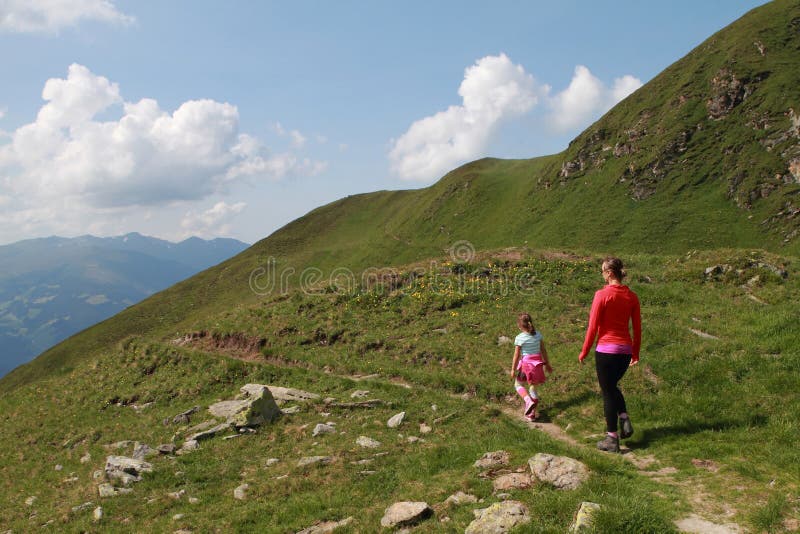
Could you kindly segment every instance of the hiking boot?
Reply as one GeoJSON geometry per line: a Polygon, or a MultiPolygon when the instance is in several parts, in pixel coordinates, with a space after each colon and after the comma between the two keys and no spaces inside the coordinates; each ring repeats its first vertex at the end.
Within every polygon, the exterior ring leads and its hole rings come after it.
{"type": "Polygon", "coordinates": [[[609,435],[607,435],[605,439],[597,443],[597,447],[599,450],[616,453],[620,453],[619,439],[609,435]]]}
{"type": "Polygon", "coordinates": [[[531,416],[535,413],[536,407],[540,399],[536,398],[530,399],[525,401],[525,410],[524,415],[527,417],[531,416]]]}
{"type": "Polygon", "coordinates": [[[632,436],[634,431],[630,418],[620,418],[619,421],[620,432],[619,435],[621,439],[627,439],[632,436]]]}

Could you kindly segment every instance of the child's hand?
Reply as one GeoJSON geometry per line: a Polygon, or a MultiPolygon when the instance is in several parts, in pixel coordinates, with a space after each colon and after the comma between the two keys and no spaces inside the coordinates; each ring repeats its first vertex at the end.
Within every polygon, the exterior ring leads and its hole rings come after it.
{"type": "Polygon", "coordinates": [[[516,380],[517,374],[516,370],[512,369],[511,374],[511,378],[516,380]]]}
{"type": "Polygon", "coordinates": [[[545,365],[545,369],[547,370],[548,374],[552,374],[553,373],[553,369],[552,366],[548,363],[546,364],[545,365]]]}

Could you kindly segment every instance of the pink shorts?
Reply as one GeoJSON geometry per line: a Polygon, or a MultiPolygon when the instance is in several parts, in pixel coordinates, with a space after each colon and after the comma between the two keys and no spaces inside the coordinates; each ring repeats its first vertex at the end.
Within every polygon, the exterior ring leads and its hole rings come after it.
{"type": "Polygon", "coordinates": [[[541,354],[528,354],[523,356],[517,366],[519,379],[526,381],[531,384],[543,384],[546,380],[544,369],[544,363],[541,354]]]}

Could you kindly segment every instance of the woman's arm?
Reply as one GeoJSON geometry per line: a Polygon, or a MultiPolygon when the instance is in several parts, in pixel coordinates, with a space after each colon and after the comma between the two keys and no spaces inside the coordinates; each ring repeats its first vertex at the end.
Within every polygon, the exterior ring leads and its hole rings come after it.
{"type": "Polygon", "coordinates": [[[638,297],[634,296],[634,307],[632,311],[633,335],[632,360],[632,364],[636,364],[639,360],[639,356],[641,344],[641,338],[642,334],[641,327],[641,317],[640,304],[638,297]]]}
{"type": "Polygon", "coordinates": [[[589,352],[597,337],[598,323],[601,307],[601,302],[602,298],[599,291],[595,293],[590,312],[589,321],[583,346],[579,355],[579,360],[582,362],[589,352]]]}

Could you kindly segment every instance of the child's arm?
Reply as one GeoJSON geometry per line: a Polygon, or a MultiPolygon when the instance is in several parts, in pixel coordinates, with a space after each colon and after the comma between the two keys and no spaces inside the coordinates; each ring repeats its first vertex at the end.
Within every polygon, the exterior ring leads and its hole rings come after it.
{"type": "Polygon", "coordinates": [[[511,374],[512,378],[515,378],[517,374],[517,364],[518,364],[521,353],[521,347],[519,346],[515,346],[515,350],[513,359],[512,366],[511,374]]]}
{"type": "Polygon", "coordinates": [[[546,348],[543,339],[540,342],[540,347],[541,353],[545,368],[549,372],[547,373],[552,373],[553,371],[552,367],[549,361],[546,348]]]}

